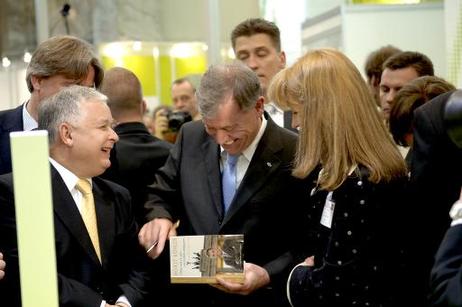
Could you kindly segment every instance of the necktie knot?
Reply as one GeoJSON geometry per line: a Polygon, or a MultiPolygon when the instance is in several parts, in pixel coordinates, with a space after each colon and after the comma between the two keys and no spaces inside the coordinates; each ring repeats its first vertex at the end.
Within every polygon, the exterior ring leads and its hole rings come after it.
{"type": "Polygon", "coordinates": [[[227,162],[230,166],[234,167],[237,163],[239,156],[240,155],[235,155],[227,154],[227,162]]]}
{"type": "Polygon", "coordinates": [[[92,193],[92,188],[90,183],[88,180],[84,179],[80,178],[82,179],[79,179],[76,185],[76,187],[82,194],[87,195],[92,193]]]}

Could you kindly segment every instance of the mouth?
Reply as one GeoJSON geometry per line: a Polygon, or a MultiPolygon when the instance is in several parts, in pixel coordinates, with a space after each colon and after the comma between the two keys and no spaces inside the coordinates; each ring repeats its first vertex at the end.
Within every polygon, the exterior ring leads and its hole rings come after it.
{"type": "Polygon", "coordinates": [[[111,146],[105,146],[104,148],[103,146],[101,150],[106,153],[109,154],[113,147],[111,146]]]}

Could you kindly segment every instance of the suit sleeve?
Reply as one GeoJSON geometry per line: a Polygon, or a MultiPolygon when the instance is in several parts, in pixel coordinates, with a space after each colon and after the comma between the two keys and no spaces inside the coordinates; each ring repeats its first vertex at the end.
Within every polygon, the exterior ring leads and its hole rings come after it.
{"type": "Polygon", "coordinates": [[[155,218],[167,218],[173,220],[177,220],[181,212],[180,206],[183,202],[181,195],[180,179],[179,178],[183,138],[183,130],[181,130],[174,146],[171,150],[164,166],[160,168],[156,174],[154,184],[150,186],[149,193],[149,199],[145,205],[146,221],[149,221],[155,218]]]}
{"type": "Polygon", "coordinates": [[[433,305],[431,306],[462,306],[462,225],[457,225],[452,227],[448,230],[436,256],[435,264],[432,270],[431,277],[431,287],[430,300],[433,305]]]}

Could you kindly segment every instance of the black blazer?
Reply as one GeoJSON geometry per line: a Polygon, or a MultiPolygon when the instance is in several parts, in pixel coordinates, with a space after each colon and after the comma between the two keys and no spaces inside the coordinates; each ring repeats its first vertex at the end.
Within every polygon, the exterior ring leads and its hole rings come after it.
{"type": "MultiPolygon", "coordinates": [[[[54,218],[56,252],[60,306],[99,306],[103,299],[112,304],[121,295],[125,295],[133,306],[140,306],[145,295],[144,291],[147,282],[146,265],[146,258],[138,243],[137,236],[138,229],[131,211],[129,194],[127,190],[115,184],[97,177],[93,178],[93,192],[95,201],[102,260],[102,265],[100,264],[82,219],[73,199],[58,172],[52,167],[52,179],[54,218]]],[[[0,284],[0,296],[3,302],[8,301],[7,306],[20,306],[19,287],[19,279],[12,177],[11,173],[0,176],[0,245],[0,249],[4,253],[7,266],[5,279],[0,284]]]]}
{"type": "MultiPolygon", "coordinates": [[[[297,242],[304,195],[308,196],[301,181],[291,176],[292,162],[294,156],[297,136],[286,129],[277,126],[268,116],[267,126],[228,212],[224,215],[222,200],[220,161],[220,147],[206,132],[202,122],[194,122],[185,124],[167,161],[156,176],[157,181],[153,188],[152,200],[146,204],[148,220],[157,217],[179,218],[181,222],[178,231],[180,235],[222,234],[244,234],[244,260],[259,265],[268,271],[275,286],[279,276],[285,279],[293,260],[289,249],[297,242]]],[[[229,295],[216,291],[216,299],[222,302],[235,303],[229,295]]],[[[261,296],[258,302],[263,305],[278,305],[275,301],[261,296]]],[[[239,296],[239,304],[248,303],[252,300],[251,296],[239,296]]]]}
{"type": "Polygon", "coordinates": [[[445,306],[462,307],[462,225],[456,225],[448,229],[444,238],[439,248],[431,274],[431,286],[430,299],[432,306],[445,306]]]}
{"type": "Polygon", "coordinates": [[[151,135],[143,124],[139,122],[131,122],[117,125],[114,130],[119,135],[119,140],[111,151],[111,165],[101,177],[111,180],[123,186],[129,190],[131,195],[135,216],[139,224],[144,223],[144,212],[143,208],[148,196],[148,186],[154,182],[154,176],[156,171],[164,164],[173,145],[167,142],[161,140],[151,135]]]}
{"type": "Polygon", "coordinates": [[[11,160],[10,144],[9,133],[15,131],[20,131],[24,130],[23,125],[22,113],[23,105],[16,107],[18,108],[2,111],[0,113],[0,175],[8,173],[12,171],[11,160]]]}
{"type": "Polygon", "coordinates": [[[414,117],[414,141],[411,165],[411,203],[414,209],[416,227],[416,241],[419,245],[416,252],[421,255],[415,260],[420,262],[421,272],[421,278],[426,284],[422,286],[427,288],[431,269],[437,249],[450,223],[449,211],[453,203],[458,199],[462,182],[462,149],[457,148],[447,135],[444,123],[444,108],[452,92],[448,92],[435,98],[415,110],[414,117]]]}

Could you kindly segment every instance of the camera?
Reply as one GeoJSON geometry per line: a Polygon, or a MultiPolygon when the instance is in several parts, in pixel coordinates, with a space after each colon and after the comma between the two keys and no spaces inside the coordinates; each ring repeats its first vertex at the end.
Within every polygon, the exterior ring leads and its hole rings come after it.
{"type": "Polygon", "coordinates": [[[170,112],[167,114],[168,124],[168,131],[171,132],[178,132],[183,124],[187,122],[192,121],[192,118],[189,112],[183,111],[178,111],[176,112],[170,112]]]}

